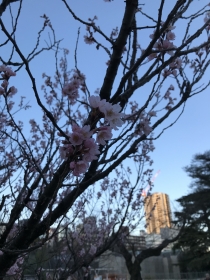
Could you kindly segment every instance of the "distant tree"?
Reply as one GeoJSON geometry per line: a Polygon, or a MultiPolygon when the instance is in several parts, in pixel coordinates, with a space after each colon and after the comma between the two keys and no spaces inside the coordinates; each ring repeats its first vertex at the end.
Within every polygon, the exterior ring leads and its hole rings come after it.
{"type": "Polygon", "coordinates": [[[182,197],[177,200],[180,204],[183,209],[179,212],[175,213],[177,219],[185,220],[186,222],[185,227],[179,239],[174,248],[181,250],[180,259],[182,263],[182,266],[191,270],[204,270],[209,269],[210,261],[210,250],[209,252],[210,244],[210,151],[200,154],[195,155],[193,159],[191,164],[184,169],[192,179],[192,182],[190,186],[191,190],[189,194],[182,197]]]}
{"type": "Polygon", "coordinates": [[[177,234],[174,238],[168,239],[163,240],[160,244],[153,247],[152,246],[148,248],[143,248],[139,251],[136,250],[135,246],[133,246],[132,250],[126,247],[126,243],[122,240],[118,240],[116,243],[119,251],[122,255],[124,257],[127,269],[130,275],[130,280],[142,280],[141,273],[141,264],[144,260],[153,256],[160,256],[161,253],[164,248],[166,248],[169,244],[174,242],[179,238],[179,234],[177,234]]]}
{"type": "MultiPolygon", "coordinates": [[[[0,209],[0,280],[8,274],[20,279],[23,261],[31,251],[36,250],[52,239],[52,235],[57,234],[62,227],[69,227],[73,233],[74,244],[80,245],[97,232],[96,236],[85,250],[75,250],[74,261],[68,266],[68,273],[73,274],[104,252],[114,243],[123,224],[133,230],[142,216],[140,211],[143,205],[142,185],[150,180],[152,162],[149,155],[154,149],[153,140],[158,138],[179,119],[189,98],[204,91],[209,87],[210,45],[209,35],[210,25],[209,3],[200,2],[189,0],[170,1],[170,10],[166,14],[166,0],[154,0],[144,4],[150,6],[153,1],[159,5],[155,15],[145,10],[140,0],[117,1],[123,10],[119,27],[112,29],[106,34],[107,23],[100,27],[97,21],[97,15],[84,21],[73,11],[72,4],[80,1],[54,1],[57,8],[53,13],[58,14],[58,24],[62,16],[58,12],[63,4],[69,16],[81,25],[75,45],[74,54],[74,65],[68,66],[68,50],[62,51],[61,41],[57,40],[56,29],[45,12],[38,20],[43,22],[32,47],[28,38],[32,31],[30,28],[36,21],[31,10],[24,11],[25,0],[2,0],[0,6],[0,25],[1,29],[0,44],[1,53],[0,62],[1,83],[0,88],[0,190],[1,194],[0,209]],[[84,230],[78,235],[76,228],[79,223],[83,223],[94,212],[98,212],[95,227],[84,225],[84,230]],[[88,71],[83,74],[82,67],[78,59],[82,53],[79,46],[81,35],[85,46],[83,63],[88,64],[88,71]],[[105,54],[106,58],[98,69],[93,69],[91,62],[96,59],[96,53],[105,54]],[[46,50],[52,59],[50,70],[45,68],[45,58],[46,50]],[[22,19],[30,34],[25,34],[18,26],[22,19]],[[21,86],[27,97],[20,95],[17,88],[21,86]],[[48,39],[47,45],[42,46],[44,33],[48,39]],[[182,27],[182,35],[176,28],[179,23],[182,27]],[[57,228],[52,234],[50,229],[52,225],[57,228]],[[38,82],[41,75],[44,80],[42,85],[38,82]],[[28,98],[33,100],[30,111],[28,98]],[[94,49],[94,54],[89,53],[90,48],[94,49]],[[101,75],[100,85],[98,77],[99,71],[101,75]],[[30,84],[28,88],[26,81],[30,84]]],[[[72,34],[71,26],[66,24],[58,29],[65,29],[67,38],[72,34]]],[[[101,1],[101,5],[112,5],[114,1],[101,1]]],[[[40,11],[41,0],[34,2],[40,11]]],[[[81,10],[85,1],[81,1],[78,5],[81,10]]],[[[90,2],[93,13],[95,6],[90,2]]],[[[110,21],[108,14],[105,20],[110,21]]]]}

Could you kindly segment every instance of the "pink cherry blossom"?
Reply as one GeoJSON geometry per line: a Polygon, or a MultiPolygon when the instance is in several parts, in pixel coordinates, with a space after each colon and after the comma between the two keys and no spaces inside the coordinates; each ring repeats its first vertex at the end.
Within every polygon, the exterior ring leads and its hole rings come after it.
{"type": "Polygon", "coordinates": [[[0,95],[4,94],[5,92],[5,91],[1,86],[0,88],[0,95]]]}
{"type": "Polygon", "coordinates": [[[163,49],[169,49],[174,47],[173,43],[168,40],[163,40],[163,41],[162,45],[163,49]]]}
{"type": "Polygon", "coordinates": [[[150,111],[149,114],[149,116],[153,117],[154,115],[156,118],[157,115],[155,111],[150,111]]]}
{"type": "Polygon", "coordinates": [[[97,108],[103,106],[103,104],[107,103],[106,102],[106,100],[105,99],[101,100],[99,96],[95,96],[93,95],[89,97],[89,102],[91,107],[93,108],[97,108]]]}
{"type": "Polygon", "coordinates": [[[74,170],[73,171],[73,175],[75,176],[79,176],[84,173],[85,173],[88,168],[89,164],[85,161],[80,161],[76,162],[71,162],[70,165],[70,169],[74,170]]]}
{"type": "Polygon", "coordinates": [[[89,102],[91,107],[94,108],[98,108],[100,103],[100,101],[101,101],[99,96],[95,96],[93,95],[89,97],[89,102]]]}
{"type": "Polygon", "coordinates": [[[175,76],[177,76],[177,70],[175,68],[173,71],[172,69],[172,74],[175,76]]]}
{"type": "Polygon", "coordinates": [[[84,139],[89,138],[92,136],[93,132],[91,131],[90,130],[90,125],[86,125],[84,126],[80,129],[80,133],[83,135],[84,139]]]}
{"type": "Polygon", "coordinates": [[[63,89],[63,91],[62,91],[64,96],[68,96],[69,99],[73,102],[79,97],[78,90],[79,87],[77,83],[73,84],[75,83],[68,83],[70,84],[66,84],[63,89]]]}
{"type": "Polygon", "coordinates": [[[168,90],[167,90],[164,96],[164,99],[169,99],[169,98],[171,94],[172,93],[168,90]]]}
{"type": "MultiPolygon", "coordinates": [[[[124,122],[118,117],[120,116],[116,116],[110,120],[109,121],[110,126],[115,130],[117,130],[119,129],[117,128],[122,126],[124,122]]],[[[124,114],[121,115],[124,116],[124,114]]],[[[121,114],[120,112],[119,114],[121,114]]]]}
{"type": "Polygon", "coordinates": [[[10,88],[10,92],[13,94],[17,93],[17,89],[13,86],[11,87],[10,88]]]}
{"type": "Polygon", "coordinates": [[[163,71],[162,75],[166,78],[167,76],[171,75],[171,71],[167,68],[166,67],[163,71]]]}
{"type": "Polygon", "coordinates": [[[121,119],[120,118],[124,116],[124,114],[119,112],[121,109],[120,105],[119,104],[115,104],[113,105],[107,102],[103,104],[99,107],[100,111],[104,113],[105,118],[109,123],[112,128],[117,129],[117,126],[122,126],[123,123],[121,119]]]}
{"type": "Polygon", "coordinates": [[[60,155],[61,159],[66,160],[69,156],[73,155],[74,151],[73,147],[71,147],[73,146],[69,144],[65,144],[59,148],[60,155]]]}
{"type": "MultiPolygon", "coordinates": [[[[149,122],[146,118],[145,121],[142,122],[140,126],[142,130],[142,131],[147,137],[152,131],[152,127],[151,127],[149,122]]],[[[142,134],[140,131],[140,136],[142,134]]]]}
{"type": "Polygon", "coordinates": [[[81,145],[84,140],[91,137],[92,136],[92,132],[90,130],[90,126],[88,125],[86,125],[83,127],[82,128],[78,126],[75,123],[74,125],[73,123],[72,128],[73,133],[70,134],[70,140],[73,145],[81,145]]]}
{"type": "Polygon", "coordinates": [[[0,72],[5,72],[7,67],[5,65],[1,65],[0,68],[0,72]]]}
{"type": "Polygon", "coordinates": [[[149,62],[150,61],[157,57],[157,53],[151,53],[148,57],[149,62]]]}
{"type": "Polygon", "coordinates": [[[169,90],[174,90],[175,89],[173,85],[170,85],[169,90]]]}
{"type": "Polygon", "coordinates": [[[161,40],[159,40],[156,42],[155,43],[153,47],[158,50],[162,50],[162,44],[161,40]]]}
{"type": "Polygon", "coordinates": [[[210,12],[207,12],[205,16],[204,20],[205,24],[210,18],[210,12]]]}
{"type": "Polygon", "coordinates": [[[12,68],[4,65],[1,65],[0,68],[0,72],[4,72],[4,74],[0,74],[3,76],[1,77],[7,77],[8,78],[12,76],[16,76],[16,72],[15,72],[11,69],[12,68]]]}
{"type": "Polygon", "coordinates": [[[2,84],[0,85],[5,89],[6,89],[9,83],[7,80],[3,80],[2,84]]]}
{"type": "Polygon", "coordinates": [[[71,104],[74,104],[76,100],[79,96],[79,95],[78,91],[80,87],[83,91],[84,90],[84,86],[85,76],[77,70],[74,70],[74,73],[72,77],[71,77],[69,82],[64,85],[62,92],[64,96],[68,96],[69,100],[70,100],[71,104]]]}
{"type": "Polygon", "coordinates": [[[70,141],[74,146],[79,145],[81,145],[84,139],[81,134],[77,132],[74,132],[70,134],[70,141]]]}
{"type": "Polygon", "coordinates": [[[85,43],[90,45],[95,43],[95,41],[93,37],[86,35],[85,34],[84,39],[85,43]]]}
{"type": "Polygon", "coordinates": [[[106,145],[106,141],[111,139],[112,136],[111,127],[107,126],[103,127],[100,127],[100,128],[97,134],[96,142],[102,145],[106,145]]]}
{"type": "Polygon", "coordinates": [[[175,35],[173,32],[169,31],[170,32],[167,32],[166,38],[169,40],[174,40],[176,36],[175,35]]]}
{"type": "Polygon", "coordinates": [[[94,93],[97,94],[101,93],[100,92],[100,88],[97,88],[94,93]]]}
{"type": "Polygon", "coordinates": [[[149,36],[152,40],[154,37],[154,31],[152,35],[151,33],[149,36]]]}
{"type": "Polygon", "coordinates": [[[181,67],[181,63],[182,63],[181,59],[177,60],[176,60],[169,64],[170,68],[174,69],[177,68],[179,69],[181,67]]]}
{"type": "Polygon", "coordinates": [[[92,138],[85,140],[84,143],[84,148],[83,150],[84,154],[83,159],[88,162],[90,162],[98,158],[96,155],[100,154],[99,150],[98,149],[98,145],[96,144],[94,139],[92,138]]]}
{"type": "Polygon", "coordinates": [[[117,130],[118,125],[119,126],[122,126],[123,122],[121,119],[124,115],[125,114],[121,113],[120,114],[121,108],[119,104],[115,104],[113,105],[105,100],[101,100],[99,96],[90,96],[89,99],[90,106],[93,108],[99,108],[100,112],[102,112],[104,115],[105,120],[109,123],[111,127],[117,130]]]}
{"type": "MultiPolygon", "coordinates": [[[[154,44],[154,48],[160,51],[167,50],[172,48],[176,48],[176,46],[171,42],[167,39],[165,40],[160,39],[154,44]]],[[[170,55],[173,55],[173,51],[168,51],[166,52],[170,55]]]]}

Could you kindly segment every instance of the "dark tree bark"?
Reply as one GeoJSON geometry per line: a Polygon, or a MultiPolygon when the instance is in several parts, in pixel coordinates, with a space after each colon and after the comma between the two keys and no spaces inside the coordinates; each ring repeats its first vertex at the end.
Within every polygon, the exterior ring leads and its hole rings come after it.
{"type": "Polygon", "coordinates": [[[20,1],[18,0],[2,0],[2,3],[0,5],[0,16],[2,16],[2,15],[5,11],[8,5],[14,2],[20,1]]]}
{"type": "Polygon", "coordinates": [[[156,247],[147,248],[142,250],[139,254],[135,254],[135,247],[132,254],[131,252],[130,254],[123,241],[119,240],[116,242],[117,248],[124,258],[126,263],[127,268],[130,275],[130,280],[142,280],[141,273],[141,263],[146,259],[153,256],[160,256],[161,252],[165,248],[171,243],[175,242],[180,236],[180,235],[184,228],[184,223],[182,227],[180,230],[179,234],[175,237],[171,239],[167,239],[163,240],[161,244],[156,247]]]}

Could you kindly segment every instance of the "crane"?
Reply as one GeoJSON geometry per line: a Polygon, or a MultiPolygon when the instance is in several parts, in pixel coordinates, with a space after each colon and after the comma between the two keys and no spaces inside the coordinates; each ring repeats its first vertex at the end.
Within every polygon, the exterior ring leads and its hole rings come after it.
{"type": "Polygon", "coordinates": [[[158,170],[152,178],[150,182],[151,182],[151,183],[147,185],[147,187],[142,190],[142,194],[140,194],[144,197],[146,197],[149,190],[151,186],[151,185],[156,179],[160,172],[160,170],[158,170]]]}

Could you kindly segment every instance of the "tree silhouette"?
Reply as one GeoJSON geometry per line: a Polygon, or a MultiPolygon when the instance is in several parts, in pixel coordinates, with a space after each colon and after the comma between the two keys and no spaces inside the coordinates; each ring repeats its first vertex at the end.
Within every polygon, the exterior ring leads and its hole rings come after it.
{"type": "Polygon", "coordinates": [[[180,204],[183,210],[175,213],[178,220],[185,218],[186,224],[180,238],[174,247],[177,249],[181,250],[181,263],[186,267],[192,270],[207,270],[209,263],[209,250],[210,238],[209,234],[210,230],[210,224],[209,220],[210,214],[210,152],[208,151],[202,154],[198,154],[194,156],[191,164],[184,169],[192,179],[192,182],[190,186],[192,190],[188,195],[184,196],[177,200],[180,204]]]}

